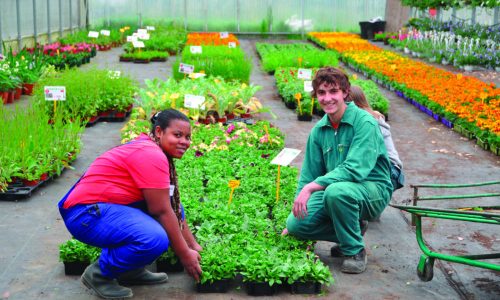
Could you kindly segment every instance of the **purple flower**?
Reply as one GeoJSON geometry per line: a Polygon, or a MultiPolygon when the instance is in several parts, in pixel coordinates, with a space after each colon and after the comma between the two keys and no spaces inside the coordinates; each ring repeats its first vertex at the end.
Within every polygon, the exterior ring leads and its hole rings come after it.
{"type": "Polygon", "coordinates": [[[195,157],[198,157],[203,156],[203,152],[197,150],[195,153],[195,157]]]}
{"type": "Polygon", "coordinates": [[[262,154],[261,157],[265,159],[266,159],[271,155],[269,154],[262,154]]]}

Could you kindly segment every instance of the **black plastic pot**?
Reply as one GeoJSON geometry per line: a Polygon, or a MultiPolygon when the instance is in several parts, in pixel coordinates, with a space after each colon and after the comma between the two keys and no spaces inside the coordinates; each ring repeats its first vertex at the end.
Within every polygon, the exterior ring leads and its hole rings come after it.
{"type": "Polygon", "coordinates": [[[364,21],[359,23],[361,31],[361,38],[370,40],[374,38],[374,34],[380,32],[384,32],[386,23],[385,21],[371,22],[364,21]]]}
{"type": "Polygon", "coordinates": [[[312,121],[312,115],[297,115],[298,120],[301,121],[312,121]]]}
{"type": "Polygon", "coordinates": [[[175,264],[172,264],[168,261],[161,261],[157,260],[156,263],[157,268],[157,272],[167,272],[165,273],[174,272],[183,272],[184,270],[184,268],[182,264],[179,259],[175,264]]]}
{"type": "Polygon", "coordinates": [[[273,286],[268,285],[270,284],[266,282],[248,282],[247,285],[247,294],[253,296],[270,296],[276,294],[278,289],[278,287],[275,283],[273,286]]]}
{"type": "Polygon", "coordinates": [[[82,275],[85,270],[90,264],[90,262],[84,262],[78,261],[76,262],[63,262],[64,265],[65,275],[82,275]]]}
{"type": "Polygon", "coordinates": [[[226,293],[228,290],[230,283],[231,279],[221,279],[223,280],[218,280],[211,283],[207,282],[202,284],[201,283],[197,283],[196,285],[196,289],[198,293],[226,293]]]}
{"type": "Polygon", "coordinates": [[[291,293],[294,294],[319,294],[321,291],[321,283],[317,282],[307,281],[309,282],[294,282],[291,286],[291,293]]]}

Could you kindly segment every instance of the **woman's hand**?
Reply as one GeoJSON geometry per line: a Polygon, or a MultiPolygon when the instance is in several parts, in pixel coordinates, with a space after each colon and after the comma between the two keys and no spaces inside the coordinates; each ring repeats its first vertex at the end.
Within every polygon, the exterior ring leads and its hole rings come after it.
{"type": "Polygon", "coordinates": [[[199,253],[195,250],[191,249],[188,249],[188,250],[181,254],[180,257],[181,262],[186,270],[186,272],[198,282],[202,272],[199,262],[201,261],[201,257],[199,253]]]}
{"type": "Polygon", "coordinates": [[[188,247],[191,249],[196,251],[199,252],[203,251],[203,248],[195,241],[191,243],[188,243],[188,247]]]}

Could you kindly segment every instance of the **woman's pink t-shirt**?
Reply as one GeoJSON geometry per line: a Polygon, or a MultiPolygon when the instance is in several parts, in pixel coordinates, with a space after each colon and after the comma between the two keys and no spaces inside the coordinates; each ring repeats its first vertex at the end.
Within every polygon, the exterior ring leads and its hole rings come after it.
{"type": "Polygon", "coordinates": [[[150,188],[153,189],[164,189],[169,188],[170,183],[169,168],[168,160],[162,150],[147,135],[143,134],[132,142],[116,147],[106,152],[97,158],[90,166],[83,177],[68,197],[64,204],[63,208],[68,208],[78,204],[91,204],[101,202],[120,204],[127,205],[137,201],[143,200],[142,189],[150,188]]]}

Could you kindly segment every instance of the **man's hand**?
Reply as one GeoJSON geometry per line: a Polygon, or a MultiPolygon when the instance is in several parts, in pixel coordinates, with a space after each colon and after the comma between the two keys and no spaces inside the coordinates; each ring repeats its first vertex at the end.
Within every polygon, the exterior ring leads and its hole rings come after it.
{"type": "Polygon", "coordinates": [[[305,218],[308,215],[307,210],[307,203],[311,195],[311,193],[304,187],[301,191],[297,197],[294,202],[293,210],[293,214],[296,218],[301,219],[305,218]]]}
{"type": "Polygon", "coordinates": [[[308,215],[307,210],[307,203],[312,193],[318,191],[323,190],[326,188],[314,182],[310,183],[305,185],[297,197],[294,202],[293,210],[292,211],[294,216],[299,219],[303,219],[304,218],[308,215]]]}
{"type": "Polygon", "coordinates": [[[202,272],[199,262],[201,261],[201,257],[199,253],[195,250],[191,249],[189,249],[179,257],[186,271],[190,276],[194,278],[197,283],[202,272]]]}

